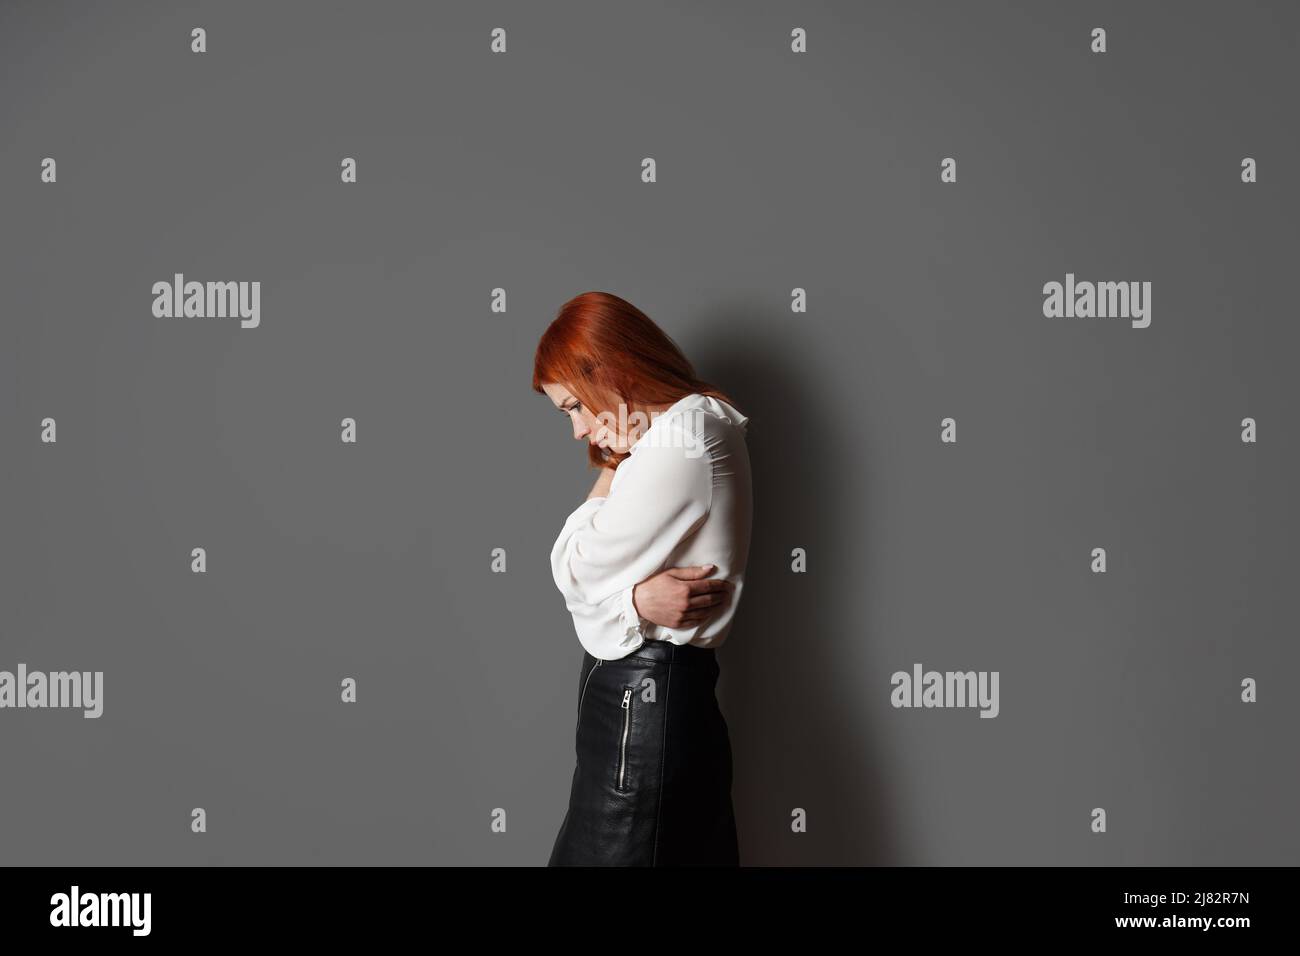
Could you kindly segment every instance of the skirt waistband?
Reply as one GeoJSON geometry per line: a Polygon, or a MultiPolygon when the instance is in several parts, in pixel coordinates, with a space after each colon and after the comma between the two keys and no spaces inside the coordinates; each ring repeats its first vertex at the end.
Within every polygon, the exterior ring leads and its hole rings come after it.
{"type": "Polygon", "coordinates": [[[716,648],[690,644],[678,644],[665,640],[649,639],[625,657],[603,662],[608,665],[624,661],[647,660],[655,662],[670,662],[676,664],[697,663],[701,664],[716,663],[716,648]]]}

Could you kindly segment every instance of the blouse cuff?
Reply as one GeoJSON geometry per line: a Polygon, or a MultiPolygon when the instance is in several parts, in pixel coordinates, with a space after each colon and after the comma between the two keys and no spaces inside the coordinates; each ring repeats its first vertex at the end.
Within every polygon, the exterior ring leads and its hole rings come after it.
{"type": "Polygon", "coordinates": [[[641,619],[635,607],[633,596],[635,585],[631,585],[622,592],[622,607],[621,618],[623,629],[623,638],[620,642],[620,646],[626,646],[644,638],[641,619]]]}

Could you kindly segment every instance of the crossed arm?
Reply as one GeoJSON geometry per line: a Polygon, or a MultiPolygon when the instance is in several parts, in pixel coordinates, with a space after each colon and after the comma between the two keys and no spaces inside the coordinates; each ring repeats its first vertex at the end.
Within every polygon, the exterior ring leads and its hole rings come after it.
{"type": "MultiPolygon", "coordinates": [[[[717,568],[714,564],[696,566],[683,566],[666,569],[636,584],[633,591],[633,603],[640,617],[650,622],[674,629],[690,627],[700,623],[723,607],[730,596],[732,588],[731,582],[707,577],[717,568]]],[[[615,468],[600,468],[600,473],[587,498],[608,496],[615,468]]]]}
{"type": "Polygon", "coordinates": [[[619,607],[626,623],[635,617],[673,629],[697,625],[727,605],[733,586],[728,580],[708,578],[717,568],[713,565],[669,567],[638,579],[635,570],[629,579],[622,566],[638,563],[656,564],[651,548],[676,539],[705,516],[698,501],[707,495],[708,461],[691,461],[670,449],[648,449],[637,453],[654,457],[640,470],[641,487],[630,487],[615,498],[609,498],[615,468],[602,468],[585,500],[597,503],[574,512],[582,523],[552,555],[553,572],[571,610],[580,615],[589,611],[595,617],[598,606],[619,607]],[[635,511],[632,502],[640,502],[644,511],[635,511]]]}

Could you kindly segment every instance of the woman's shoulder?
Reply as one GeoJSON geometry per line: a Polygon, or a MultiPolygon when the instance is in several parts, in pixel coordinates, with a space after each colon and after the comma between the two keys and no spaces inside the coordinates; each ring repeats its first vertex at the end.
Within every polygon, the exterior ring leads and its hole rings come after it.
{"type": "Polygon", "coordinates": [[[678,412],[681,427],[710,446],[732,442],[744,442],[748,418],[732,405],[713,396],[691,395],[678,412]]]}
{"type": "Polygon", "coordinates": [[[720,434],[730,428],[736,428],[743,436],[749,418],[729,403],[709,395],[693,393],[675,403],[667,410],[659,415],[652,424],[651,431],[658,424],[662,429],[685,430],[701,436],[707,433],[720,434]]]}
{"type": "Polygon", "coordinates": [[[633,457],[640,448],[659,447],[685,448],[687,457],[694,458],[714,457],[725,452],[730,444],[743,443],[748,418],[728,403],[710,396],[691,394],[657,416],[647,430],[632,448],[633,457]]]}

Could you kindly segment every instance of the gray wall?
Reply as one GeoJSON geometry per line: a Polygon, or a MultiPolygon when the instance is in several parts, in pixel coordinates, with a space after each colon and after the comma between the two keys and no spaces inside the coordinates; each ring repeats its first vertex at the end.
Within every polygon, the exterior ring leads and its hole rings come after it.
{"type": "Polygon", "coordinates": [[[580,648],[545,560],[556,532],[590,485],[583,448],[529,380],[535,342],[563,300],[590,288],[617,292],[648,312],[750,415],[757,516],[746,597],[721,657],[720,700],[732,728],[742,859],[745,864],[1294,864],[1300,861],[1295,743],[1296,315],[1297,8],[1290,3],[895,3],[13,3],[0,6],[0,238],[5,302],[0,360],[0,669],[103,671],[104,713],[0,709],[0,862],[64,864],[544,864],[569,795],[580,648]],[[890,675],[914,665],[1000,673],[1000,713],[891,707],[890,675]],[[261,321],[153,317],[151,285],[178,272],[198,281],[260,281],[261,321]],[[1043,316],[1043,285],[1070,272],[1083,281],[1151,281],[1152,322],[1043,316]],[[340,183],[342,157],[358,159],[358,183],[340,183]],[[491,28],[507,29],[508,53],[489,52],[491,28]],[[343,677],[358,679],[358,703],[339,702],[343,677]],[[341,418],[358,420],[358,443],[340,442],[341,418]],[[658,183],[639,181],[644,156],[657,158],[658,183]],[[192,27],[207,28],[207,53],[190,52],[192,27]],[[491,549],[507,549],[507,573],[490,573],[491,549]],[[808,53],[790,52],[793,28],[808,30],[808,53]],[[944,157],[958,160],[957,183],[939,182],[944,157]],[[1259,182],[1240,182],[1245,156],[1258,160],[1259,182]],[[808,833],[789,832],[793,808],[808,812],[808,833]],[[193,547],[207,548],[208,572],[190,571],[193,547]],[[808,549],[807,573],[790,572],[794,547],[808,549]],[[1107,53],[1089,51],[1095,26],[1107,28],[1107,53]],[[808,290],[808,312],[791,312],[792,288],[808,290]],[[943,418],[957,419],[957,443],[939,441],[943,418]],[[57,183],[40,182],[43,158],[57,159],[57,183]],[[192,808],[207,810],[207,833],[191,833],[192,808]],[[43,418],[57,419],[57,443],[39,440],[43,418]],[[1240,441],[1244,417],[1258,421],[1258,442],[1240,441]],[[507,312],[489,310],[494,287],[507,289],[507,312]],[[1246,677],[1258,680],[1258,702],[1240,701],[1246,677]],[[506,833],[490,832],[493,808],[506,809],[506,833]]]}

